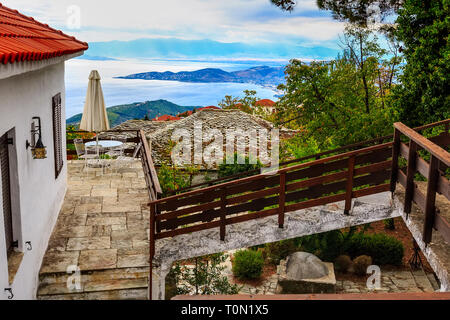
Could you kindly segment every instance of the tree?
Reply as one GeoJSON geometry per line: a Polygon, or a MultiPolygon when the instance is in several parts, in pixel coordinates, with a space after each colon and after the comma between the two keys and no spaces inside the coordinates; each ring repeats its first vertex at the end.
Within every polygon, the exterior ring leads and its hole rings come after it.
{"type": "MultiPolygon", "coordinates": [[[[388,102],[399,112],[400,120],[410,126],[414,126],[444,119],[450,116],[449,91],[449,51],[448,36],[450,25],[450,4],[449,0],[353,0],[316,0],[320,9],[332,11],[335,18],[342,21],[346,21],[356,26],[365,28],[370,26],[374,19],[384,22],[388,16],[397,16],[396,21],[387,28],[383,27],[391,41],[400,41],[401,45],[397,44],[392,47],[395,51],[388,66],[388,71],[399,66],[399,57],[398,52],[402,51],[406,63],[402,64],[401,73],[398,78],[399,86],[394,85],[395,76],[391,71],[387,82],[384,70],[380,70],[379,83],[387,84],[380,92],[383,104],[388,102]],[[394,91],[392,97],[387,100],[384,88],[394,91]]],[[[272,3],[287,11],[293,10],[296,1],[284,0],[273,1],[272,3]]]]}
{"type": "MultiPolygon", "coordinates": [[[[350,25],[346,27],[343,39],[341,39],[341,43],[349,58],[357,68],[364,90],[364,102],[366,110],[366,113],[370,113],[370,107],[371,103],[370,98],[374,96],[373,93],[369,93],[369,81],[373,81],[373,79],[368,79],[375,74],[370,73],[375,66],[372,64],[377,64],[381,59],[381,57],[387,52],[382,49],[378,43],[377,37],[370,30],[350,25]]],[[[378,71],[378,76],[381,74],[378,71]]]]}
{"type": "Polygon", "coordinates": [[[407,62],[400,77],[401,85],[394,89],[393,103],[400,112],[400,120],[411,126],[416,126],[445,119],[450,117],[449,81],[450,69],[450,51],[448,34],[450,26],[450,1],[444,0],[421,1],[417,0],[406,0],[403,8],[399,10],[397,36],[403,43],[403,53],[407,62]]]}
{"type": "Polygon", "coordinates": [[[221,274],[226,267],[222,265],[226,260],[228,256],[222,253],[218,253],[207,256],[194,258],[189,260],[195,265],[192,266],[176,263],[171,271],[171,277],[174,277],[177,287],[177,294],[186,294],[193,293],[197,295],[237,294],[240,290],[240,287],[235,284],[230,284],[228,278],[221,274]]]}
{"type": "Polygon", "coordinates": [[[292,60],[286,69],[286,84],[278,86],[280,90],[284,91],[284,95],[278,102],[277,122],[288,127],[301,130],[301,134],[292,140],[292,145],[287,147],[289,152],[298,156],[305,155],[304,150],[319,151],[381,136],[390,133],[394,116],[393,111],[390,107],[385,105],[384,100],[390,96],[389,82],[391,77],[395,78],[398,69],[389,64],[391,59],[384,59],[386,51],[381,49],[377,42],[377,38],[365,30],[351,28],[346,31],[343,42],[344,51],[342,55],[331,61],[312,62],[308,64],[297,60],[292,60]]]}
{"type": "Polygon", "coordinates": [[[225,96],[218,104],[222,109],[237,109],[247,113],[252,114],[255,106],[256,101],[260,99],[256,97],[257,92],[254,90],[243,90],[244,96],[243,98],[229,96],[229,95],[225,96]]]}
{"type": "MultiPolygon", "coordinates": [[[[317,0],[317,4],[320,9],[332,11],[335,19],[342,21],[346,21],[361,27],[365,27],[371,24],[385,22],[387,18],[395,14],[403,4],[404,0],[317,0]]],[[[296,5],[296,0],[271,0],[272,3],[277,6],[286,11],[293,11],[296,5]]]]}

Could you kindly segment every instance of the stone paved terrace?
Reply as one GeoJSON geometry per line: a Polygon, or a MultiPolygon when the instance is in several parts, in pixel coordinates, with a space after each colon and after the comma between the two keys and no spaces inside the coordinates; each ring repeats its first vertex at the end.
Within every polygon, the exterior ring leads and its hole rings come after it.
{"type": "Polygon", "coordinates": [[[142,169],[141,162],[138,160],[133,162],[126,168],[121,169],[116,173],[101,174],[101,169],[89,169],[88,175],[80,173],[82,161],[71,161],[68,165],[68,188],[63,206],[49,243],[40,272],[40,283],[37,295],[39,299],[146,299],[148,283],[148,261],[149,255],[148,232],[149,210],[147,204],[149,200],[142,169]],[[81,290],[69,291],[66,284],[68,276],[66,272],[69,265],[79,266],[81,273],[81,290]]]}

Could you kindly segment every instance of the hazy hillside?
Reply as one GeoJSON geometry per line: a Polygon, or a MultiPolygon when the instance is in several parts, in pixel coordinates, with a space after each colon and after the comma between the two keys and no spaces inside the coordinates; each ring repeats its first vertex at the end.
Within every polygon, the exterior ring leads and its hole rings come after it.
{"type": "Polygon", "coordinates": [[[167,72],[149,72],[129,75],[117,78],[128,79],[161,80],[163,80],[186,82],[201,82],[205,83],[222,82],[247,83],[252,83],[262,85],[276,85],[284,83],[284,67],[275,67],[262,66],[233,72],[227,72],[221,69],[210,68],[193,71],[190,72],[184,71],[176,73],[165,71],[167,72]]]}
{"type": "MultiPolygon", "coordinates": [[[[165,100],[157,100],[155,101],[149,101],[115,106],[107,108],[108,117],[110,122],[110,126],[113,127],[122,123],[128,120],[137,119],[143,119],[147,115],[151,119],[157,116],[166,114],[173,115],[189,110],[191,110],[199,106],[181,106],[165,100]]],[[[78,124],[81,120],[82,114],[78,114],[66,120],[68,124],[78,124]]]]}

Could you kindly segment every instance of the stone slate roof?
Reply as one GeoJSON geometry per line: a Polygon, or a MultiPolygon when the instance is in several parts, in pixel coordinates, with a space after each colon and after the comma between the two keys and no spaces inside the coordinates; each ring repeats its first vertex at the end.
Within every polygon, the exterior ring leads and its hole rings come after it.
{"type": "MultiPolygon", "coordinates": [[[[187,129],[193,138],[194,126],[194,122],[201,121],[204,131],[211,129],[217,129],[221,131],[224,138],[224,147],[225,143],[226,130],[241,129],[241,130],[264,129],[270,130],[276,127],[272,123],[261,118],[246,113],[239,110],[225,110],[205,109],[190,116],[171,123],[163,122],[167,125],[146,135],[151,142],[152,156],[155,164],[161,164],[162,160],[170,162],[170,155],[168,155],[167,150],[170,150],[171,137],[175,129],[187,129]]],[[[292,136],[298,132],[296,131],[283,128],[279,128],[281,139],[292,136]]]]}

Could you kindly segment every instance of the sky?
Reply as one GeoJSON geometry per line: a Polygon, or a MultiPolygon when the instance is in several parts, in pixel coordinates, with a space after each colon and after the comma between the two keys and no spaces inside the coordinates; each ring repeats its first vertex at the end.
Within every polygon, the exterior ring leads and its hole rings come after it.
{"type": "Polygon", "coordinates": [[[267,0],[130,0],[124,1],[102,0],[0,0],[3,5],[17,10],[38,20],[87,42],[93,42],[119,40],[125,41],[143,38],[176,38],[188,40],[208,39],[223,42],[264,43],[294,43],[306,46],[321,46],[336,47],[338,37],[345,25],[332,19],[331,14],[318,9],[315,0],[299,0],[294,12],[290,13],[282,11],[267,0]]]}

